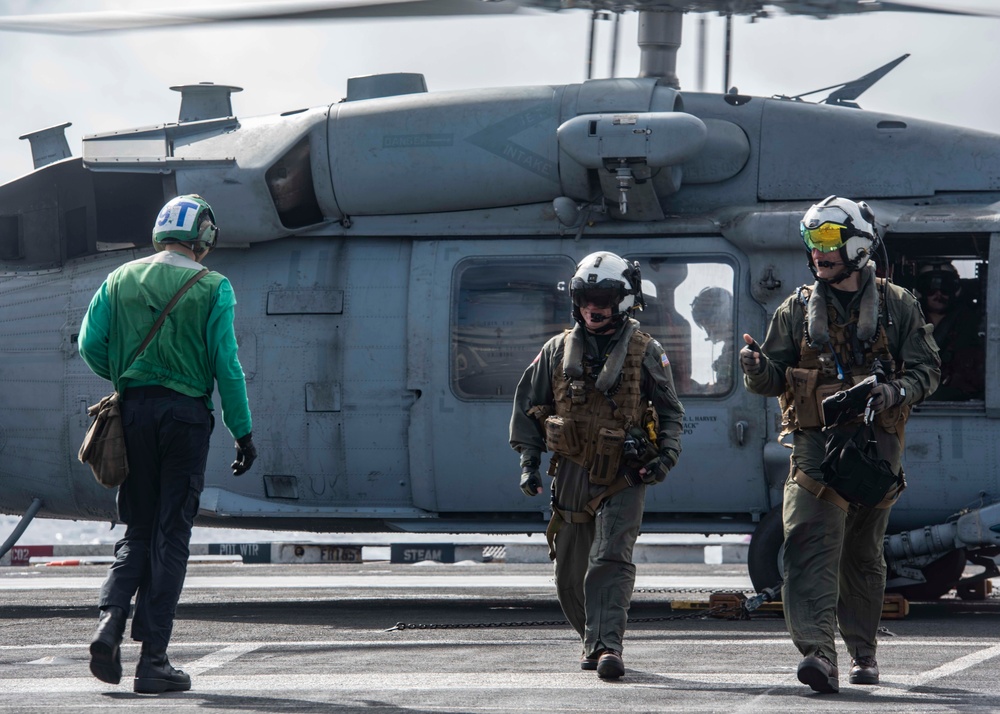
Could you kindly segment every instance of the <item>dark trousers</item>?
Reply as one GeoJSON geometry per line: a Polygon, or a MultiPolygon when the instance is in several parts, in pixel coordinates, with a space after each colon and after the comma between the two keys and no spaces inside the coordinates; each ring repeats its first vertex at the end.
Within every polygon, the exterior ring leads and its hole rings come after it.
{"type": "Polygon", "coordinates": [[[127,526],[124,536],[115,546],[115,560],[101,589],[100,607],[119,606],[127,611],[135,594],[136,604],[131,633],[134,640],[147,643],[156,649],[165,649],[170,640],[176,608],[186,573],[191,533],[203,487],[210,437],[215,422],[203,399],[189,397],[161,387],[141,387],[126,390],[121,407],[130,475],[119,488],[117,501],[120,520],[127,526]]]}

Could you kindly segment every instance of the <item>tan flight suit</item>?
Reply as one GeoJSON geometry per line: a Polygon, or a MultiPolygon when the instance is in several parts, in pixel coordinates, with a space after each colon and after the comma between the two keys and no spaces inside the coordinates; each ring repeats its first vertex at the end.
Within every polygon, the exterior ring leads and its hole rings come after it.
{"type": "MultiPolygon", "coordinates": [[[[936,343],[915,297],[903,288],[875,280],[873,266],[865,266],[859,292],[841,294],[847,302],[846,310],[829,286],[817,284],[789,297],[775,312],[761,349],[765,364],[761,375],[744,375],[745,388],[757,394],[781,397],[783,408],[791,404],[794,390],[785,376],[800,384],[794,401],[801,409],[785,409],[786,430],[792,433],[791,472],[784,489],[783,516],[785,536],[783,602],[787,627],[796,646],[804,656],[823,656],[836,666],[835,630],[838,626],[852,658],[875,656],[886,578],[883,544],[893,493],[877,508],[824,500],[808,490],[824,480],[820,465],[824,458],[828,433],[808,415],[823,396],[837,390],[837,365],[845,376],[841,389],[865,378],[880,349],[887,352],[895,371],[891,381],[905,391],[901,404],[876,416],[874,427],[880,457],[888,461],[894,473],[900,473],[905,419],[910,406],[923,400],[937,388],[940,374],[936,343]],[[801,386],[808,379],[789,369],[807,366],[818,371],[812,402],[801,386]],[[827,341],[805,340],[817,334],[806,323],[808,319],[829,329],[827,341]],[[866,340],[857,338],[865,319],[876,333],[866,340]],[[811,295],[816,299],[804,306],[802,298],[811,295]]],[[[858,423],[835,428],[854,434],[858,423]]]]}
{"type": "Polygon", "coordinates": [[[683,411],[674,388],[669,362],[660,344],[637,329],[638,323],[629,319],[609,340],[597,340],[580,326],[549,340],[524,374],[516,390],[510,429],[510,443],[521,455],[521,465],[554,445],[547,444],[540,416],[563,415],[577,424],[575,434],[581,445],[573,457],[553,457],[556,464],[552,489],[554,519],[552,525],[557,595],[565,616],[581,637],[586,657],[607,649],[621,650],[635,575],[632,553],[642,520],[645,487],[638,475],[638,467],[621,462],[608,479],[630,472],[634,485],[619,490],[601,503],[595,516],[587,513],[587,505],[607,487],[593,483],[584,462],[591,463],[598,424],[611,425],[617,417],[623,423],[643,414],[650,404],[658,419],[657,449],[673,464],[680,453],[683,411]],[[568,343],[575,341],[582,358],[576,368],[583,368],[576,380],[577,407],[569,406],[565,400],[572,399],[571,381],[564,363],[568,343]],[[611,365],[627,351],[617,379],[607,370],[601,384],[612,382],[612,387],[602,394],[596,387],[604,365],[611,365]],[[578,409],[584,402],[591,411],[589,420],[578,409]]]}

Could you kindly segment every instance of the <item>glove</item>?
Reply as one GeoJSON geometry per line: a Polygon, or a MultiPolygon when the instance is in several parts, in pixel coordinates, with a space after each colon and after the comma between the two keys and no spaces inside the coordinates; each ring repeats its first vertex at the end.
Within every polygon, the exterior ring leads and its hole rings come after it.
{"type": "MultiPolygon", "coordinates": [[[[764,359],[755,341],[750,344],[748,344],[741,349],[739,355],[741,368],[746,375],[751,376],[755,376],[761,374],[764,370],[764,359]],[[757,346],[757,350],[752,348],[757,346]]],[[[745,334],[744,339],[752,339],[745,334]]]]}
{"type": "Polygon", "coordinates": [[[520,481],[520,487],[523,493],[528,496],[535,496],[541,493],[543,486],[540,474],[536,466],[524,466],[520,481]]]}
{"type": "Polygon", "coordinates": [[[257,457],[257,453],[252,438],[252,433],[248,433],[236,441],[236,459],[231,466],[234,476],[240,476],[250,469],[257,457]]]}
{"type": "Polygon", "coordinates": [[[902,389],[898,387],[892,382],[885,382],[877,385],[873,388],[870,394],[870,406],[873,412],[877,413],[893,407],[900,403],[905,393],[902,389]]]}
{"type": "Polygon", "coordinates": [[[640,470],[639,474],[643,482],[647,484],[651,484],[660,483],[664,481],[668,473],[676,463],[676,459],[668,452],[664,452],[654,459],[645,464],[640,470]]]}

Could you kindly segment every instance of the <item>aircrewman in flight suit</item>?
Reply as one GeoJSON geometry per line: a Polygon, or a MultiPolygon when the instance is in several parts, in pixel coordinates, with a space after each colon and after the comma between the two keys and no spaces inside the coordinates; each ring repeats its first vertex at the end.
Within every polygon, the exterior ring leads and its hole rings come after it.
{"type": "Polygon", "coordinates": [[[878,684],[876,649],[886,578],[883,544],[890,508],[905,487],[901,466],[904,427],[910,408],[936,390],[940,374],[936,345],[916,298],[904,289],[877,277],[871,259],[880,242],[872,210],[864,203],[831,196],[810,208],[800,224],[816,283],[800,288],[776,310],[760,349],[748,333],[739,356],[746,388],[757,394],[778,397],[783,411],[783,435],[792,433],[791,472],[784,486],[783,517],[785,542],[783,600],[786,623],[794,643],[804,657],[798,667],[798,679],[818,692],[839,692],[835,630],[838,626],[852,659],[849,681],[853,684],[878,684]],[[878,373],[885,373],[867,398],[867,409],[875,421],[866,423],[863,415],[825,427],[822,400],[878,373]],[[870,489],[875,482],[884,483],[886,488],[870,489]]]}
{"type": "Polygon", "coordinates": [[[600,678],[619,678],[625,674],[622,644],[635,577],[632,555],[642,519],[646,486],[663,481],[679,457],[683,409],[676,395],[668,359],[661,345],[640,330],[631,313],[643,304],[639,269],[611,252],[597,252],[581,260],[571,282],[575,327],[550,339],[525,372],[516,390],[510,429],[510,443],[520,454],[522,492],[531,497],[541,493],[540,454],[547,449],[555,453],[548,472],[552,476],[552,517],[547,534],[555,573],[558,600],[569,622],[580,635],[583,645],[582,670],[596,670],[600,678]]]}

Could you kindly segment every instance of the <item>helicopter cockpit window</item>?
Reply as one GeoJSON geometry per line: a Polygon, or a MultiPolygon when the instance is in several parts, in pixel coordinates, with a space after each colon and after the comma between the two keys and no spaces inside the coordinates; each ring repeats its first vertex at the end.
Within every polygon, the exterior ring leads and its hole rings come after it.
{"type": "Polygon", "coordinates": [[[303,138],[266,171],[265,180],[275,207],[282,225],[288,228],[298,228],[319,223],[324,219],[317,200],[312,176],[309,138],[303,138]]]}
{"type": "Polygon", "coordinates": [[[734,277],[733,267],[727,263],[642,256],[628,256],[628,260],[638,260],[641,268],[646,307],[638,316],[644,330],[660,342],[668,355],[678,396],[706,396],[727,394],[733,389],[736,371],[734,277]]]}
{"type": "Polygon", "coordinates": [[[469,399],[511,399],[522,374],[547,340],[569,326],[572,318],[567,284],[554,276],[571,276],[576,265],[567,257],[531,257],[530,261],[514,258],[476,259],[463,261],[456,268],[453,293],[451,356],[451,380],[456,396],[469,399]]]}

